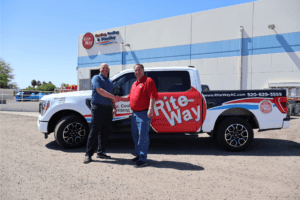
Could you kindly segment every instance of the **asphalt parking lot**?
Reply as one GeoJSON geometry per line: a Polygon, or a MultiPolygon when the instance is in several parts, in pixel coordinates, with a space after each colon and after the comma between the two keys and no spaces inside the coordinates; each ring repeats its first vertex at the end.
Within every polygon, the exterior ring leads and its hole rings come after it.
{"type": "Polygon", "coordinates": [[[129,138],[110,139],[108,144],[107,153],[113,157],[109,160],[103,160],[93,157],[94,162],[86,165],[82,163],[86,147],[75,149],[63,149],[56,143],[52,133],[47,140],[36,128],[37,112],[22,112],[0,111],[1,152],[0,177],[1,181],[0,186],[1,190],[0,199],[231,199],[300,199],[300,193],[300,117],[292,116],[291,125],[289,129],[260,132],[255,131],[255,138],[252,146],[243,152],[230,152],[222,150],[213,139],[204,134],[197,138],[175,138],[151,139],[148,160],[150,165],[136,170],[131,160],[133,156],[133,141],[129,138]]]}

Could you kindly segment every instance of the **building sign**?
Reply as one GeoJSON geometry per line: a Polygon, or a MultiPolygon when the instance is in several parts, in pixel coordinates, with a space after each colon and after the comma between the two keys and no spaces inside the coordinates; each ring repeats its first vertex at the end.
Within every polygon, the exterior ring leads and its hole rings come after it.
{"type": "Polygon", "coordinates": [[[116,36],[119,35],[119,31],[114,31],[110,32],[97,34],[95,34],[96,39],[96,43],[100,45],[106,45],[110,44],[119,43],[116,40],[116,36]]]}
{"type": "Polygon", "coordinates": [[[82,43],[84,48],[89,49],[93,46],[94,42],[94,37],[91,33],[87,33],[83,36],[82,43]]]}

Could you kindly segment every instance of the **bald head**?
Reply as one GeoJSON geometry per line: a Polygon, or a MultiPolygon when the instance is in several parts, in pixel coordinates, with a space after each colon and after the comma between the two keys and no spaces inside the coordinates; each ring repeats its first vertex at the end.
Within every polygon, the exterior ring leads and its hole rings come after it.
{"type": "Polygon", "coordinates": [[[100,69],[105,66],[109,67],[107,63],[103,63],[100,65],[100,69]]]}
{"type": "Polygon", "coordinates": [[[109,72],[109,67],[107,63],[103,63],[100,65],[100,69],[99,70],[101,74],[105,77],[107,77],[107,76],[109,72]]]}

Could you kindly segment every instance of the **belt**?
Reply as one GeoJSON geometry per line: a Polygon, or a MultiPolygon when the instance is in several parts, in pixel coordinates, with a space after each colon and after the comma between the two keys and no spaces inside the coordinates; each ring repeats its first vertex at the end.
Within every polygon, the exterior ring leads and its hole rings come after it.
{"type": "Polygon", "coordinates": [[[112,108],[112,105],[108,105],[98,104],[91,104],[93,105],[102,107],[111,108],[112,108]]]}

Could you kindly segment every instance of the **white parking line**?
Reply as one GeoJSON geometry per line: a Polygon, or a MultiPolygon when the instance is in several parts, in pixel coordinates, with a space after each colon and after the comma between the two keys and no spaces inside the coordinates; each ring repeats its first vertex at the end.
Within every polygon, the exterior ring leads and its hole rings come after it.
{"type": "Polygon", "coordinates": [[[27,116],[38,117],[39,115],[39,113],[37,112],[20,112],[6,111],[0,111],[0,113],[9,114],[13,114],[27,116]]]}

